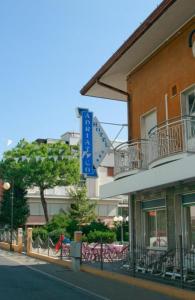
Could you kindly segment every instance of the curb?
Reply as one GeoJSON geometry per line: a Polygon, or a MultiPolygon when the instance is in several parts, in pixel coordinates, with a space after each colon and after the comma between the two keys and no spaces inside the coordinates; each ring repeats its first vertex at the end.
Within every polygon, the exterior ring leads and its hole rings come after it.
{"type": "MultiPolygon", "coordinates": [[[[102,277],[103,278],[128,284],[141,288],[145,289],[166,295],[172,297],[179,299],[186,300],[195,300],[195,293],[190,291],[158,283],[152,281],[128,276],[103,270],[96,269],[88,266],[81,265],[80,271],[102,277]]],[[[65,261],[38,254],[32,253],[31,252],[29,256],[47,261],[48,262],[67,267],[71,269],[71,261],[65,261]]]]}
{"type": "MultiPolygon", "coordinates": [[[[195,293],[187,290],[185,290],[164,284],[157,283],[149,280],[132,277],[125,275],[121,274],[98,269],[87,266],[81,265],[81,266],[80,270],[87,273],[102,277],[102,278],[109,279],[114,281],[132,285],[141,288],[155,292],[166,295],[170,297],[185,300],[195,300],[195,293]]],[[[71,265],[71,261],[67,261],[61,260],[32,252],[27,255],[28,256],[51,263],[64,267],[71,269],[72,263],[71,265]]]]}
{"type": "Polygon", "coordinates": [[[54,258],[44,255],[31,252],[32,253],[28,253],[27,256],[35,258],[41,260],[51,263],[65,267],[72,269],[71,268],[71,261],[67,261],[58,259],[59,258],[54,258]]]}
{"type": "Polygon", "coordinates": [[[93,268],[86,266],[81,266],[81,271],[85,272],[108,279],[115,281],[117,281],[128,284],[145,289],[152,291],[172,297],[179,299],[188,300],[195,300],[195,293],[190,291],[163,284],[158,283],[148,280],[132,277],[125,275],[120,274],[107,271],[104,271],[93,268]]]}

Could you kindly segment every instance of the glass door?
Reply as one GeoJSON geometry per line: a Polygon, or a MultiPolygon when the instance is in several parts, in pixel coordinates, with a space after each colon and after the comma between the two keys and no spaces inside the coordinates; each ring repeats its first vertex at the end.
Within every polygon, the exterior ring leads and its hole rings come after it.
{"type": "Polygon", "coordinates": [[[146,231],[147,239],[147,245],[151,248],[160,248],[167,247],[167,241],[166,214],[166,210],[164,209],[154,209],[146,212],[145,211],[146,217],[146,223],[147,233],[146,231]]]}
{"type": "Polygon", "coordinates": [[[186,206],[184,207],[185,219],[184,217],[185,223],[184,237],[185,243],[185,247],[186,245],[188,249],[195,249],[195,206],[193,205],[189,205],[191,206],[186,206]]]}
{"type": "Polygon", "coordinates": [[[185,93],[185,104],[186,108],[185,109],[187,117],[185,121],[185,133],[187,145],[187,150],[190,151],[195,151],[195,87],[191,89],[190,89],[186,92],[185,93]]]}

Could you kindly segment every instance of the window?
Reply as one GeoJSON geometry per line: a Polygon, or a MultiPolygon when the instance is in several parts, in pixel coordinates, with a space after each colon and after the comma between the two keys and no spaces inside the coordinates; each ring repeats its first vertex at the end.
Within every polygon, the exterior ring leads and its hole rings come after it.
{"type": "Polygon", "coordinates": [[[191,223],[191,247],[194,248],[195,248],[195,206],[191,206],[190,209],[190,213],[191,221],[190,219],[191,223]]]}
{"type": "Polygon", "coordinates": [[[184,92],[183,91],[182,98],[182,114],[184,115],[191,116],[195,116],[195,86],[191,87],[193,88],[190,88],[184,92]]]}
{"type": "Polygon", "coordinates": [[[167,245],[167,239],[166,220],[166,210],[164,209],[154,209],[145,212],[146,222],[146,228],[147,246],[152,247],[166,247],[167,245]]]}
{"type": "Polygon", "coordinates": [[[182,114],[182,115],[187,116],[185,123],[185,132],[184,130],[185,135],[185,139],[187,151],[194,151],[195,147],[195,85],[193,85],[193,86],[183,92],[181,96],[182,114]]]}
{"type": "Polygon", "coordinates": [[[112,177],[114,176],[114,168],[112,167],[107,167],[107,176],[112,177]]]}
{"type": "Polygon", "coordinates": [[[157,124],[157,114],[156,110],[149,112],[141,116],[141,135],[142,139],[148,139],[149,135],[150,135],[151,129],[155,128],[157,124]]]}
{"type": "Polygon", "coordinates": [[[186,230],[185,238],[186,242],[185,240],[186,246],[190,249],[194,249],[195,247],[195,206],[193,205],[189,206],[186,206],[184,211],[185,213],[185,232],[186,230]]]}
{"type": "Polygon", "coordinates": [[[185,246],[186,246],[191,249],[192,247],[194,250],[195,246],[195,193],[190,193],[192,194],[186,194],[182,196],[183,212],[183,233],[185,246]]]}
{"type": "Polygon", "coordinates": [[[187,96],[188,97],[189,109],[189,114],[190,116],[194,116],[195,114],[195,91],[191,91],[187,96]]]}
{"type": "Polygon", "coordinates": [[[107,205],[101,204],[103,205],[99,204],[101,205],[97,205],[96,210],[96,214],[97,212],[98,216],[105,217],[112,217],[117,215],[117,206],[115,205],[107,205]]]}
{"type": "Polygon", "coordinates": [[[43,216],[44,214],[43,209],[41,203],[33,202],[31,203],[29,203],[30,213],[30,215],[39,216],[43,216]]]}

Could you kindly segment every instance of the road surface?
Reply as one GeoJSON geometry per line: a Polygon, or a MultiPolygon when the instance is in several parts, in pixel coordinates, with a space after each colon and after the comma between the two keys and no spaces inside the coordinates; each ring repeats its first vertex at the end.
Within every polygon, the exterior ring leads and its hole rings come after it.
{"type": "Polygon", "coordinates": [[[25,256],[0,250],[0,299],[5,300],[59,300],[63,299],[70,300],[89,300],[126,300],[130,299],[135,300],[171,300],[173,298],[126,284],[110,280],[82,272],[75,273],[68,269],[25,256]]]}

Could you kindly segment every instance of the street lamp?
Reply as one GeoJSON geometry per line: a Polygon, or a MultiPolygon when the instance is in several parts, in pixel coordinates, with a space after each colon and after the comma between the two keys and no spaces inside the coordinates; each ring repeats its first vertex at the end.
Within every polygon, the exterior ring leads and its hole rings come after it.
{"type": "MultiPolygon", "coordinates": [[[[11,227],[10,245],[10,251],[13,251],[12,245],[13,237],[13,200],[14,196],[13,192],[14,192],[13,188],[13,184],[12,183],[11,196],[11,217],[10,221],[11,227]]],[[[3,189],[7,191],[11,188],[11,184],[8,182],[4,182],[3,185],[3,189]]]]}

